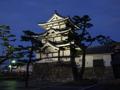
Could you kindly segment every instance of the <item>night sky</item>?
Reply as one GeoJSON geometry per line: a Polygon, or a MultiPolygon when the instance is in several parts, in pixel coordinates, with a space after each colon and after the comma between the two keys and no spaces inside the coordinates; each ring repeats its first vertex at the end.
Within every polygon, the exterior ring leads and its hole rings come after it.
{"type": "Polygon", "coordinates": [[[69,16],[80,15],[80,16],[88,14],[92,19],[91,23],[92,22],[94,26],[90,30],[93,35],[104,34],[102,35],[110,36],[113,40],[120,41],[120,4],[120,0],[0,0],[0,24],[3,24],[11,26],[11,28],[14,34],[16,34],[18,38],[22,34],[22,30],[32,30],[35,32],[40,32],[44,31],[37,25],[39,22],[44,22],[48,20],[51,17],[55,10],[57,10],[59,14],[63,15],[64,16],[69,16]]]}

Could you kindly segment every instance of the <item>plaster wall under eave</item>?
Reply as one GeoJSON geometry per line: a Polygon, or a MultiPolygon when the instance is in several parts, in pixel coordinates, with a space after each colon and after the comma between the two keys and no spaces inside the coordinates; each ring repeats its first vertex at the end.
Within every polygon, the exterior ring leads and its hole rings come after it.
{"type": "MultiPolygon", "coordinates": [[[[87,54],[86,57],[86,64],[85,62],[86,67],[93,67],[93,60],[99,60],[103,59],[104,63],[104,66],[107,67],[111,66],[111,62],[112,58],[111,60],[111,54],[109,53],[105,54],[87,54]]],[[[80,67],[81,65],[82,60],[80,59],[80,67]]],[[[83,57],[79,57],[81,58],[83,57]]]]}
{"type": "MultiPolygon", "coordinates": [[[[111,54],[109,53],[107,54],[87,54],[86,56],[86,60],[85,67],[93,67],[93,60],[98,60],[103,59],[104,63],[105,68],[106,67],[110,67],[111,66],[111,62],[112,58],[111,60],[111,54]]],[[[77,57],[75,58],[76,62],[76,64],[79,66],[77,67],[81,67],[82,63],[82,56],[77,57]]],[[[40,61],[39,63],[45,63],[46,61],[47,60],[47,62],[51,61],[49,62],[53,61],[57,61],[59,59],[57,58],[50,58],[52,59],[49,58],[48,60],[46,59],[43,59],[42,62],[40,61]]],[[[64,58],[61,58],[61,60],[66,61],[70,61],[70,58],[68,57],[64,58]]],[[[36,54],[36,57],[39,58],[39,54],[36,54]]],[[[57,54],[56,53],[56,55],[57,55],[57,54]]]]}

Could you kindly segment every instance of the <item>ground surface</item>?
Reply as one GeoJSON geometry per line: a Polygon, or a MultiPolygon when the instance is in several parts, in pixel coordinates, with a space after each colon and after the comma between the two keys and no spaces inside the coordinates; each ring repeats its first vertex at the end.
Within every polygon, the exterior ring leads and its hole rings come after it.
{"type": "Polygon", "coordinates": [[[40,82],[36,81],[38,82],[36,83],[40,83],[38,84],[36,86],[34,82],[30,82],[30,87],[28,88],[23,87],[25,86],[23,81],[10,80],[6,80],[4,81],[0,81],[0,90],[120,90],[120,80],[111,80],[103,82],[100,82],[96,84],[92,85],[83,86],[76,84],[78,85],[70,85],[72,84],[68,85],[70,84],[65,85],[61,85],[57,83],[56,84],[52,83],[52,84],[43,83],[42,81],[41,85],[40,82]]]}

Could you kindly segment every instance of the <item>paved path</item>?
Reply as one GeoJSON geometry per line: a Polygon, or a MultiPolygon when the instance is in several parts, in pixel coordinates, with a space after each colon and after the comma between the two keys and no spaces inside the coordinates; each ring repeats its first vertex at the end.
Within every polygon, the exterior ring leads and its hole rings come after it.
{"type": "MultiPolygon", "coordinates": [[[[47,85],[44,83],[39,84],[37,85],[33,83],[35,82],[30,83],[30,87],[29,88],[25,88],[24,82],[20,81],[10,80],[12,81],[8,80],[10,81],[0,81],[0,90],[106,90],[106,87],[107,89],[107,90],[120,90],[120,88],[119,89],[118,88],[114,89],[116,88],[112,89],[105,86],[106,85],[102,83],[96,84],[90,86],[84,87],[78,86],[74,87],[76,86],[62,86],[55,84],[57,85],[53,85],[51,84],[47,85]]],[[[111,86],[112,84],[109,85],[112,87],[114,86],[111,86]]],[[[119,86],[120,87],[120,85],[120,84],[118,84],[119,86]]]]}
{"type": "MultiPolygon", "coordinates": [[[[82,87],[76,87],[62,86],[49,86],[51,85],[45,86],[33,86],[35,85],[32,86],[31,84],[29,88],[25,88],[24,85],[25,87],[24,82],[21,81],[17,82],[19,81],[14,81],[10,80],[12,81],[0,81],[0,90],[82,90],[82,87]]],[[[42,85],[42,84],[41,83],[41,85],[42,85]]]]}

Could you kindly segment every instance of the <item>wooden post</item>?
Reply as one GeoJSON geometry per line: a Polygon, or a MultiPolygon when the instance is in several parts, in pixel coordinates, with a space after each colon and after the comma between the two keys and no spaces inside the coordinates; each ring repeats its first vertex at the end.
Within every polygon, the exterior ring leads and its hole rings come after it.
{"type": "Polygon", "coordinates": [[[58,54],[58,62],[61,62],[60,57],[60,49],[59,47],[58,54]]]}

